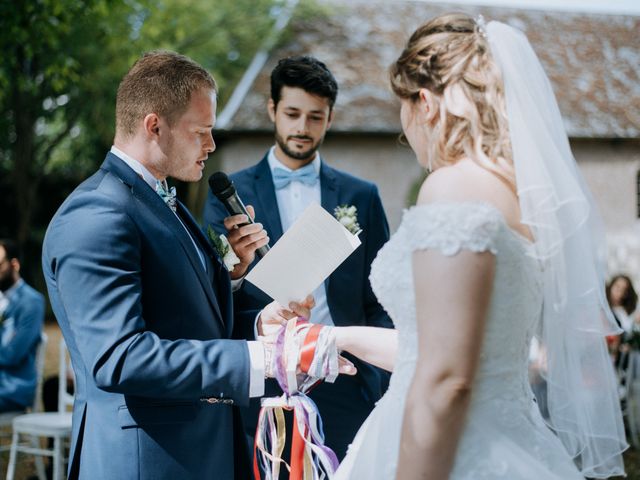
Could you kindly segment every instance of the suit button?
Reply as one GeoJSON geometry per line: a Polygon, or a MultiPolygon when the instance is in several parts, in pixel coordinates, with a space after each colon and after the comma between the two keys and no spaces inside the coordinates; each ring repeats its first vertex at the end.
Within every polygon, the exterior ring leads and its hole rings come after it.
{"type": "Polygon", "coordinates": [[[226,398],[210,397],[199,398],[201,402],[205,402],[211,404],[223,404],[230,405],[234,404],[234,400],[226,398]]]}
{"type": "Polygon", "coordinates": [[[215,404],[220,402],[220,399],[219,399],[215,397],[209,397],[207,398],[201,398],[200,400],[201,402],[205,402],[211,404],[215,404]]]}

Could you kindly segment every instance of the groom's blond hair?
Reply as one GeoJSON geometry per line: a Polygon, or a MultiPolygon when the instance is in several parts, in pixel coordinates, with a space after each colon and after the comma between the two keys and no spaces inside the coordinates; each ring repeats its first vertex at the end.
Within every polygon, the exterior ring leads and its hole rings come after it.
{"type": "Polygon", "coordinates": [[[190,58],[171,51],[152,51],[144,54],[132,67],[122,80],[117,91],[116,108],[116,135],[126,138],[132,137],[147,114],[154,113],[166,119],[170,125],[187,110],[193,93],[202,89],[217,91],[216,81],[204,68],[190,58]]]}
{"type": "Polygon", "coordinates": [[[429,99],[428,125],[429,147],[428,157],[433,167],[453,164],[464,157],[468,157],[506,180],[515,189],[515,181],[503,83],[500,72],[492,57],[484,28],[471,17],[465,14],[452,13],[437,17],[419,27],[410,38],[403,52],[390,69],[391,86],[397,97],[415,102],[419,100],[420,89],[427,89],[433,94],[429,99]]]}

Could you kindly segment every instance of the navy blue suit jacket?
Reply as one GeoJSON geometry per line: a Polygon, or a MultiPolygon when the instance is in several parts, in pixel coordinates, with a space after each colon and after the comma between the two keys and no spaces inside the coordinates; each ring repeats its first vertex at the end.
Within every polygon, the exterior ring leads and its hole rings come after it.
{"type": "Polygon", "coordinates": [[[241,425],[235,405],[249,404],[249,357],[246,342],[230,339],[233,326],[231,289],[228,275],[186,208],[178,202],[178,215],[206,257],[205,269],[185,228],[157,194],[125,163],[110,152],[99,170],[70,195],[52,219],[44,241],[43,268],[52,305],[68,347],[76,379],[72,445],[70,455],[70,478],[95,479],[221,479],[244,478],[236,469],[248,459],[235,457],[241,425]]]}
{"type": "Polygon", "coordinates": [[[36,363],[36,353],[39,342],[43,324],[45,307],[44,297],[26,283],[22,282],[13,293],[3,314],[4,320],[0,328],[0,396],[23,407],[31,406],[33,403],[37,380],[36,363]]]}
{"type": "MultiPolygon", "coordinates": [[[[338,326],[356,325],[363,326],[392,327],[391,320],[378,302],[372,290],[368,279],[371,264],[378,251],[389,238],[388,224],[377,189],[375,185],[330,167],[322,161],[320,170],[321,204],[332,215],[336,206],[353,204],[358,210],[358,221],[363,231],[360,235],[362,245],[336,269],[325,282],[328,306],[334,323],[338,326]]],[[[375,367],[354,359],[359,372],[355,378],[340,376],[335,385],[323,384],[311,394],[322,414],[328,444],[342,457],[359,426],[386,388],[388,375],[375,367]]],[[[273,244],[283,235],[282,228],[270,167],[266,156],[257,165],[238,172],[230,176],[242,201],[254,207],[256,215],[255,221],[262,223],[273,244]]],[[[249,282],[243,282],[241,287],[234,295],[234,306],[236,314],[236,335],[246,338],[253,338],[254,321],[258,311],[272,300],[249,282]]],[[[210,193],[203,213],[204,226],[212,225],[217,232],[224,233],[223,219],[228,215],[222,204],[210,193]]],[[[251,432],[253,421],[246,429],[251,432]]],[[[267,394],[276,394],[272,389],[267,394]]]]}

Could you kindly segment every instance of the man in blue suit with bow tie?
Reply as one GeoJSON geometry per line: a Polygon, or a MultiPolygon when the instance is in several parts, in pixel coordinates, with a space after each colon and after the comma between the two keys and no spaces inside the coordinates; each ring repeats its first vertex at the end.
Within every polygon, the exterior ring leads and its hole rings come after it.
{"type": "MultiPolygon", "coordinates": [[[[359,225],[362,244],[314,293],[315,305],[311,312],[311,322],[331,325],[362,325],[392,327],[391,321],[373,294],[368,278],[371,264],[378,251],[389,238],[388,224],[376,186],[328,166],[320,156],[318,150],[332,121],[338,86],[332,74],[323,63],[312,57],[282,58],[271,74],[271,96],[267,110],[275,127],[275,144],[258,164],[230,176],[241,199],[255,208],[255,220],[264,226],[274,244],[310,203],[318,202],[331,214],[339,206],[355,207],[356,214],[351,216],[359,225]]],[[[321,384],[310,395],[320,409],[327,443],[341,459],[358,429],[386,388],[388,377],[386,373],[351,357],[359,371],[355,377],[340,376],[334,384],[321,384]]],[[[238,325],[244,330],[235,332],[247,338],[254,338],[253,324],[259,312],[271,299],[247,281],[234,293],[236,318],[244,318],[238,325]]],[[[204,211],[204,226],[212,225],[220,233],[226,232],[223,222],[227,214],[222,204],[210,192],[204,211]]],[[[233,273],[247,273],[254,260],[253,251],[245,246],[251,243],[252,237],[232,234],[228,235],[241,261],[233,273]]],[[[252,401],[251,407],[242,411],[248,436],[255,432],[259,401],[252,401]]],[[[266,394],[272,396],[280,393],[272,380],[266,394]]]]}
{"type": "MultiPolygon", "coordinates": [[[[236,408],[263,394],[266,357],[261,343],[230,339],[234,324],[230,275],[185,206],[175,198],[175,191],[165,184],[168,177],[190,182],[201,180],[204,163],[215,147],[211,132],[215,122],[216,83],[207,71],[188,58],[172,52],[150,52],[137,61],[121,82],[117,92],[115,142],[98,171],[84,182],[65,200],[48,227],[43,250],[43,268],[52,305],[69,350],[76,380],[72,440],[69,463],[69,478],[98,480],[221,479],[248,478],[249,461],[236,408]]],[[[256,234],[253,249],[266,244],[266,233],[256,234]]]]}
{"type": "Polygon", "coordinates": [[[44,319],[45,307],[44,297],[24,281],[20,275],[20,260],[17,246],[12,240],[0,239],[0,412],[20,411],[33,404],[37,381],[36,360],[37,347],[39,343],[44,319]]]}

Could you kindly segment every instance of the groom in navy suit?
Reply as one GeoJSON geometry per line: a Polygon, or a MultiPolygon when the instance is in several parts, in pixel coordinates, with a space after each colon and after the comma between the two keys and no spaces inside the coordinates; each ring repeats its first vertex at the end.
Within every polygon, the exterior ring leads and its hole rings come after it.
{"type": "MultiPolygon", "coordinates": [[[[200,180],[206,159],[215,148],[211,132],[215,122],[216,84],[208,72],[188,58],[171,52],[151,52],[141,57],[123,79],[117,93],[115,142],[99,170],[82,184],[64,202],[49,225],[43,248],[43,268],[52,305],[69,350],[75,374],[76,386],[69,468],[70,479],[99,479],[247,479],[249,462],[237,408],[264,392],[265,352],[261,343],[230,339],[233,327],[231,277],[184,205],[175,199],[175,190],[167,188],[166,177],[192,182],[200,180]]],[[[266,234],[255,234],[254,250],[267,242],[266,234]]]]}
{"type": "MultiPolygon", "coordinates": [[[[257,165],[231,175],[240,198],[255,208],[255,220],[264,226],[272,243],[276,242],[310,203],[317,202],[333,215],[336,207],[345,205],[356,207],[362,245],[314,292],[315,306],[311,312],[311,322],[333,325],[362,325],[392,327],[391,321],[374,296],[368,278],[372,261],[389,236],[388,225],[377,189],[374,185],[328,166],[317,153],[333,118],[333,110],[338,88],[334,77],[323,63],[311,57],[293,57],[281,60],[271,74],[271,96],[268,107],[270,117],[275,126],[275,144],[257,165]]],[[[340,376],[334,384],[323,383],[310,394],[318,406],[322,417],[327,444],[342,458],[360,426],[384,391],[388,378],[387,374],[367,364],[351,358],[358,368],[356,377],[340,376]]],[[[259,312],[271,299],[248,282],[243,282],[241,288],[234,293],[237,324],[236,335],[254,339],[254,321],[259,312]]],[[[210,193],[204,211],[204,226],[212,225],[219,233],[226,233],[223,222],[227,214],[222,204],[210,193]]],[[[235,235],[229,232],[229,238],[241,261],[234,272],[246,273],[254,260],[253,251],[245,248],[254,239],[250,236],[235,235]]],[[[255,432],[259,403],[256,399],[249,409],[243,409],[243,419],[249,437],[255,432]]],[[[280,394],[273,380],[267,388],[267,397],[280,394]]]]}

